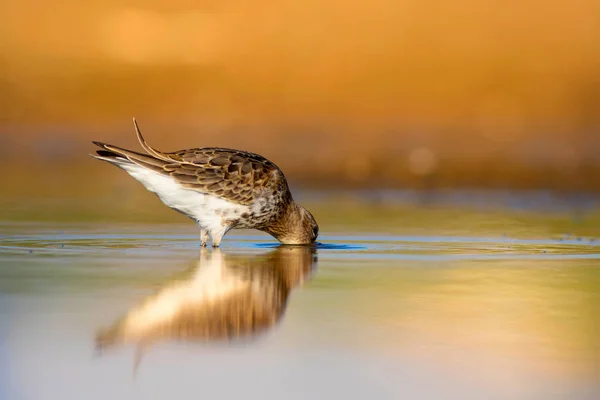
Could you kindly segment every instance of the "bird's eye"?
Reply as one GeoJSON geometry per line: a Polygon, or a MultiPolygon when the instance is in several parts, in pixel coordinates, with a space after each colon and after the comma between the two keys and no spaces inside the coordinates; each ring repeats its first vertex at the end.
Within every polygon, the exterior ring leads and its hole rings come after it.
{"type": "Polygon", "coordinates": [[[315,226],[313,229],[313,234],[314,238],[318,237],[319,230],[318,226],[315,226]]]}

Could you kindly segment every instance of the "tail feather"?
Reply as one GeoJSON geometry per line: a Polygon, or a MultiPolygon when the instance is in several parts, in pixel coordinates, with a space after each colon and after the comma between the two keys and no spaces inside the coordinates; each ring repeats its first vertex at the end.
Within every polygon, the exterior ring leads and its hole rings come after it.
{"type": "Polygon", "coordinates": [[[91,156],[100,160],[106,161],[118,166],[126,164],[136,164],[155,171],[165,173],[163,166],[167,164],[167,162],[156,158],[152,156],[125,149],[120,147],[100,142],[94,141],[92,142],[103,149],[97,150],[96,154],[91,156]]]}
{"type": "Polygon", "coordinates": [[[133,118],[133,122],[136,133],[138,140],[143,148],[151,155],[161,160],[169,162],[172,162],[173,160],[169,158],[162,153],[154,149],[150,146],[148,145],[143,136],[135,118],[133,118]]]}
{"type": "Polygon", "coordinates": [[[133,121],[138,140],[143,148],[148,154],[144,154],[102,142],[95,141],[91,142],[101,148],[101,150],[97,150],[96,154],[90,155],[97,159],[109,162],[117,166],[123,167],[127,165],[135,164],[161,173],[166,173],[163,167],[168,164],[176,162],[176,161],[149,146],[142,135],[136,120],[134,117],[133,121]]]}
{"type": "Polygon", "coordinates": [[[102,161],[106,161],[110,163],[118,166],[126,164],[133,164],[133,162],[127,158],[120,155],[114,152],[107,150],[97,150],[95,154],[90,154],[90,156],[94,158],[102,161]]]}
{"type": "Polygon", "coordinates": [[[122,157],[118,154],[107,150],[96,150],[96,155],[92,155],[93,157],[105,159],[114,159],[119,161],[130,162],[130,160],[126,158],[122,157]]]}

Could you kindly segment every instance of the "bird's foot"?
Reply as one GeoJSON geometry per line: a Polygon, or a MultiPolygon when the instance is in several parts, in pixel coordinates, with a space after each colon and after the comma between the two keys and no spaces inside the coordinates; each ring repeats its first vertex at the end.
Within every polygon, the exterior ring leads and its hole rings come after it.
{"type": "Polygon", "coordinates": [[[201,228],[200,235],[201,243],[201,247],[206,247],[209,236],[208,230],[202,229],[201,228]]]}

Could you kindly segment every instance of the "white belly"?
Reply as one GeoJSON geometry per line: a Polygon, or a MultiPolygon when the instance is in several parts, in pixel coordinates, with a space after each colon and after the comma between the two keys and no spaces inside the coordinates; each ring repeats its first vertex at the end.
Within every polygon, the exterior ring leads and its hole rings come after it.
{"type": "Polygon", "coordinates": [[[225,221],[239,218],[241,215],[250,211],[250,207],[233,203],[218,197],[201,193],[197,191],[185,188],[180,185],[171,177],[144,168],[134,164],[126,164],[120,166],[125,170],[133,177],[144,185],[146,189],[154,193],[169,207],[177,210],[195,220],[200,227],[212,231],[218,231],[222,229],[225,221]]]}

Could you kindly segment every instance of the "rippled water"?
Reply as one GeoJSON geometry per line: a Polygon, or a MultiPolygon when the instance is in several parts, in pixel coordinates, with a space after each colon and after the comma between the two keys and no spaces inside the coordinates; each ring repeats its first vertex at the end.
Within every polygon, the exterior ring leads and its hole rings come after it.
{"type": "Polygon", "coordinates": [[[323,234],[316,249],[279,247],[269,237],[251,232],[228,234],[221,249],[200,251],[198,233],[189,225],[133,225],[117,227],[98,223],[83,225],[16,223],[4,224],[0,238],[0,399],[83,399],[246,398],[269,399],[341,398],[532,399],[600,399],[598,379],[600,302],[600,241],[590,238],[514,238],[507,235],[384,235],[371,232],[323,234]]]}

